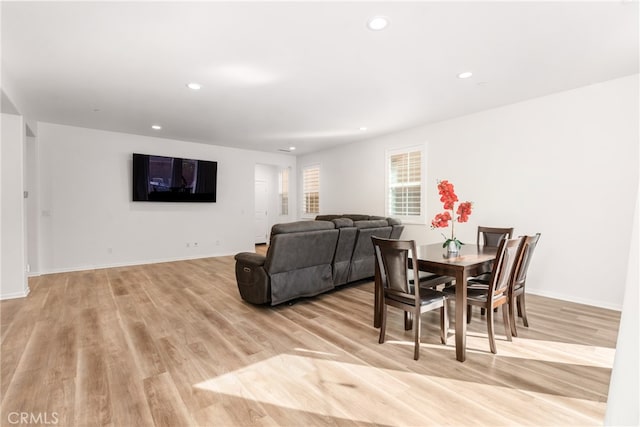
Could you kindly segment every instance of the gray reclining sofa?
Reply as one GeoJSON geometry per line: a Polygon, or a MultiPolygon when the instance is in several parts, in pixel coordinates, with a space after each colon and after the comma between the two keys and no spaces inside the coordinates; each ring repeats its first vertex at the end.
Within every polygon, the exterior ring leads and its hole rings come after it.
{"type": "Polygon", "coordinates": [[[269,247],[266,256],[254,253],[245,252],[235,255],[236,264],[235,269],[238,288],[241,296],[245,301],[255,304],[266,304],[277,305],[297,298],[314,296],[333,289],[337,286],[374,276],[375,260],[371,236],[390,238],[399,238],[404,227],[398,220],[364,215],[321,215],[313,221],[301,221],[279,224],[272,227],[269,247]]]}

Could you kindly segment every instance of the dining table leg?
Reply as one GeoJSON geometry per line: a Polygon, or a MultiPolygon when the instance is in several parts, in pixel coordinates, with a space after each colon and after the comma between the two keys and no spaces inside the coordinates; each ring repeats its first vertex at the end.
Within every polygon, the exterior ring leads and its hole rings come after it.
{"type": "Polygon", "coordinates": [[[466,339],[467,317],[467,274],[465,270],[456,272],[455,297],[456,295],[455,310],[455,329],[456,351],[456,359],[461,362],[464,362],[466,358],[466,339]]]}

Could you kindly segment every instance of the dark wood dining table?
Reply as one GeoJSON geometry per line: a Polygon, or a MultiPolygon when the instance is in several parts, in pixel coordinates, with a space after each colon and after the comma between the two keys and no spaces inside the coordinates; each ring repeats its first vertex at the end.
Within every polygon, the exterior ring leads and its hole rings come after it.
{"type": "MultiPolygon", "coordinates": [[[[456,360],[463,362],[466,358],[467,296],[467,279],[486,271],[490,271],[498,248],[481,246],[474,244],[463,245],[458,253],[448,253],[446,248],[443,248],[441,243],[418,246],[416,256],[419,270],[445,276],[449,276],[455,279],[456,294],[455,309],[455,326],[456,360]]],[[[383,307],[379,292],[378,283],[376,283],[375,290],[374,327],[380,327],[380,314],[383,307]]]]}

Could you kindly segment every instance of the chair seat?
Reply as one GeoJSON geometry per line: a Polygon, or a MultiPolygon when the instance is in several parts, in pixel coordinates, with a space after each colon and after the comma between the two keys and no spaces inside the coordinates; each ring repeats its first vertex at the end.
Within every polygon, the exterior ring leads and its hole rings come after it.
{"type": "MultiPolygon", "coordinates": [[[[467,301],[486,302],[487,300],[487,287],[481,288],[474,288],[470,286],[467,289],[467,301]]],[[[448,294],[453,295],[455,294],[455,287],[445,287],[442,291],[448,294]]],[[[498,295],[493,298],[498,299],[502,297],[502,295],[498,295]]]]}
{"type": "MultiPolygon", "coordinates": [[[[419,276],[419,281],[421,282],[426,281],[437,278],[442,276],[437,275],[432,273],[421,271],[420,270],[418,274],[419,276]]],[[[409,282],[409,283],[413,284],[414,282],[414,274],[412,268],[407,271],[409,282]]]]}
{"type": "Polygon", "coordinates": [[[467,288],[468,289],[481,290],[485,292],[488,290],[488,284],[470,283],[468,283],[467,288]]]}
{"type": "MultiPolygon", "coordinates": [[[[421,306],[429,305],[435,302],[440,302],[448,296],[445,293],[431,289],[420,288],[420,300],[421,306]]],[[[397,295],[391,294],[387,294],[385,298],[403,303],[404,304],[413,304],[413,299],[404,297],[397,295]]]]}
{"type": "Polygon", "coordinates": [[[468,283],[478,284],[482,284],[486,285],[490,282],[491,273],[489,272],[485,273],[483,273],[477,276],[468,279],[468,283]]]}
{"type": "MultiPolygon", "coordinates": [[[[430,288],[434,288],[439,285],[446,284],[453,282],[455,278],[449,276],[439,275],[427,272],[419,271],[419,280],[421,289],[430,288]]],[[[408,270],[409,282],[410,286],[414,284],[413,274],[413,270],[408,270]]]]}

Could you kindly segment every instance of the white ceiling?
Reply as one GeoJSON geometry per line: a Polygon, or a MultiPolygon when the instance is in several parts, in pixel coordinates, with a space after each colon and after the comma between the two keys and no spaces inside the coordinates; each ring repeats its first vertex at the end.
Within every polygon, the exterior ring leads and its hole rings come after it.
{"type": "Polygon", "coordinates": [[[639,69],[639,17],[637,0],[597,2],[110,2],[2,2],[2,87],[27,119],[266,151],[296,146],[300,154],[636,73],[639,69]],[[389,17],[389,28],[376,32],[366,29],[367,19],[377,14],[389,17]],[[462,71],[473,71],[473,77],[463,81],[455,76],[462,71]],[[187,82],[202,83],[200,92],[186,89],[187,82]],[[160,131],[151,130],[152,123],[164,126],[160,131]]]}

